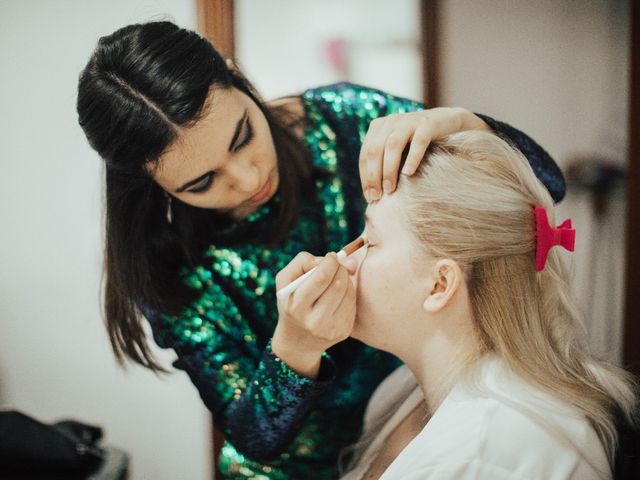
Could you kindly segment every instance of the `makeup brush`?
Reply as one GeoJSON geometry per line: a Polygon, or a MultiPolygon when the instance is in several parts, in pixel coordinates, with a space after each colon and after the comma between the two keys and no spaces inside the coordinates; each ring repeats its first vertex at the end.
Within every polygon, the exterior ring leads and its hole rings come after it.
{"type": "MultiPolygon", "coordinates": [[[[338,261],[344,260],[350,255],[358,250],[367,244],[366,236],[363,234],[342,248],[337,254],[338,261]]],[[[280,290],[276,292],[277,298],[284,298],[292,292],[309,276],[315,271],[316,267],[314,267],[280,290]]]]}

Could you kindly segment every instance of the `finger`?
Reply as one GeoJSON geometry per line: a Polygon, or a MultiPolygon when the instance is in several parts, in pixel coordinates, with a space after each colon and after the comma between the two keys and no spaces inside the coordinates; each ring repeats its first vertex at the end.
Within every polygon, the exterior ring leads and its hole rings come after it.
{"type": "Polygon", "coordinates": [[[403,152],[415,129],[406,127],[402,129],[397,128],[387,137],[384,149],[382,175],[383,176],[382,183],[384,192],[388,194],[393,192],[396,188],[400,167],[403,152]]]}
{"type": "Polygon", "coordinates": [[[355,314],[356,300],[355,287],[351,281],[348,281],[347,287],[340,301],[335,307],[333,314],[333,318],[344,319],[348,318],[352,313],[355,314]]]}
{"type": "Polygon", "coordinates": [[[316,268],[313,274],[299,285],[292,294],[292,297],[304,298],[306,303],[315,303],[331,284],[340,266],[335,253],[331,252],[325,256],[316,268]]]}
{"type": "Polygon", "coordinates": [[[402,169],[402,173],[409,176],[413,175],[424,158],[428,147],[432,139],[428,127],[424,126],[419,128],[415,131],[410,143],[410,145],[404,165],[402,169]]]}
{"type": "Polygon", "coordinates": [[[351,284],[347,289],[330,317],[333,321],[331,327],[331,335],[333,339],[339,341],[350,336],[353,330],[356,313],[356,300],[355,289],[351,284]]]}
{"type": "Polygon", "coordinates": [[[279,290],[292,282],[315,266],[319,264],[323,257],[316,257],[307,252],[301,252],[285,267],[276,275],[276,288],[279,290]]]}
{"type": "Polygon", "coordinates": [[[361,185],[363,188],[363,192],[366,184],[366,152],[367,152],[372,139],[377,136],[376,132],[381,127],[382,123],[382,119],[377,118],[372,120],[369,124],[368,129],[363,139],[359,154],[359,159],[358,159],[361,185]]]}
{"type": "Polygon", "coordinates": [[[347,274],[335,281],[332,285],[318,301],[313,309],[311,325],[322,337],[335,341],[339,341],[349,336],[353,328],[353,323],[355,316],[355,288],[352,284],[347,274]],[[343,281],[347,288],[342,289],[343,281]]]}
{"type": "MultiPolygon", "coordinates": [[[[398,138],[393,136],[397,129],[398,119],[401,117],[397,114],[393,114],[386,117],[383,126],[378,131],[374,143],[375,147],[373,152],[367,157],[367,172],[369,188],[372,202],[380,199],[383,191],[383,171],[385,159],[385,150],[390,137],[392,144],[397,147],[403,142],[402,135],[398,138]]],[[[408,135],[404,139],[405,144],[408,139],[408,135]]]]}
{"type": "Polygon", "coordinates": [[[360,151],[359,162],[360,176],[363,193],[368,203],[375,201],[380,198],[381,184],[381,166],[384,143],[385,118],[377,118],[371,122],[360,151]]]}
{"type": "Polygon", "coordinates": [[[318,312],[326,312],[326,314],[331,315],[340,303],[348,288],[350,281],[348,274],[342,266],[337,272],[333,280],[323,294],[318,299],[312,307],[318,312]]]}

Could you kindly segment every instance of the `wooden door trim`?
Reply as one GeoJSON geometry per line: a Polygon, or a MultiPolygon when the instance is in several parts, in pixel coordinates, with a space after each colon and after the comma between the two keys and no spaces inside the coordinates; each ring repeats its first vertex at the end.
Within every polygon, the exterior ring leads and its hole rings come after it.
{"type": "Polygon", "coordinates": [[[423,102],[430,108],[440,106],[440,93],[439,89],[440,67],[439,43],[440,35],[440,6],[438,0],[420,0],[421,44],[423,82],[423,102]]]}
{"type": "Polygon", "coordinates": [[[640,134],[640,67],[640,1],[630,1],[630,28],[631,32],[630,47],[630,78],[628,148],[626,204],[627,211],[626,220],[626,256],[625,311],[623,351],[623,357],[624,365],[640,377],[640,134]]]}
{"type": "Polygon", "coordinates": [[[196,6],[198,31],[212,42],[217,51],[227,58],[234,59],[235,55],[234,14],[235,7],[234,0],[197,0],[196,6]]]}

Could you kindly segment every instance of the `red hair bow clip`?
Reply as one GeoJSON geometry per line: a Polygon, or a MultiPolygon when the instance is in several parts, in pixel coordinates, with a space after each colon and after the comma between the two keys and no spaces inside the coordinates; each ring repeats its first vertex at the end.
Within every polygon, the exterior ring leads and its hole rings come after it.
{"type": "Polygon", "coordinates": [[[545,208],[541,206],[535,206],[536,233],[536,256],[535,265],[536,271],[542,271],[546,263],[549,250],[553,247],[559,245],[572,252],[574,251],[575,243],[575,229],[572,228],[572,223],[571,219],[567,219],[558,227],[551,227],[549,223],[547,213],[545,208]]]}

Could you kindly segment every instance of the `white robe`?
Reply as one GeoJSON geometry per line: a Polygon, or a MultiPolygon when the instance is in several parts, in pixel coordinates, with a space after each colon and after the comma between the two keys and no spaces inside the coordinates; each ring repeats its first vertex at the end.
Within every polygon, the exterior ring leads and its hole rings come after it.
{"type": "MultiPolygon", "coordinates": [[[[487,358],[471,381],[461,382],[454,387],[420,433],[406,446],[380,478],[384,480],[461,479],[506,479],[583,480],[611,478],[610,468],[603,447],[595,432],[586,419],[576,408],[523,381],[508,371],[497,358],[487,358]]],[[[424,398],[414,376],[406,366],[402,366],[390,375],[375,391],[365,412],[364,433],[370,432],[378,419],[395,411],[367,447],[358,465],[344,476],[343,480],[361,479],[379,452],[386,438],[395,428],[424,398]]]]}

